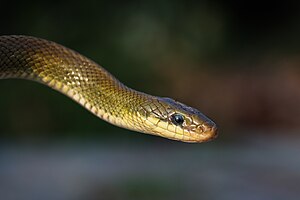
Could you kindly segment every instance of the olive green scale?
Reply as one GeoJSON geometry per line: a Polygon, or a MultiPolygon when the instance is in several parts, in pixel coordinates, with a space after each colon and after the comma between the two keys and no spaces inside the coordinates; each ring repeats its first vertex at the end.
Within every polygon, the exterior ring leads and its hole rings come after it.
{"type": "Polygon", "coordinates": [[[60,45],[56,43],[41,39],[25,36],[0,36],[0,79],[13,78],[20,78],[32,80],[45,84],[65,94],[81,104],[94,114],[107,121],[116,125],[143,132],[146,128],[138,118],[137,113],[139,107],[145,102],[152,98],[152,96],[142,93],[136,91],[127,87],[116,79],[111,74],[94,62],[74,51],[60,45]]]}

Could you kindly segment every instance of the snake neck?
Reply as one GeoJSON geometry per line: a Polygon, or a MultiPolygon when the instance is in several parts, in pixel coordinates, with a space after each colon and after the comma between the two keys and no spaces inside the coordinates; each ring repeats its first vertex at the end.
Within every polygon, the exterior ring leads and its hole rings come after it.
{"type": "Polygon", "coordinates": [[[79,103],[88,110],[99,117],[115,125],[138,131],[144,130],[143,124],[139,115],[140,106],[154,97],[134,90],[127,87],[120,82],[103,68],[94,62],[72,50],[53,42],[32,37],[22,36],[0,36],[0,79],[15,78],[26,79],[39,82],[52,88],[68,96],[79,103]]]}

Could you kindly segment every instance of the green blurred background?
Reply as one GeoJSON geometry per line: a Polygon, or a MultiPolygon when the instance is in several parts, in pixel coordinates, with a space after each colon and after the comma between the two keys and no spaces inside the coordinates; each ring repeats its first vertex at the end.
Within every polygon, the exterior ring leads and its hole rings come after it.
{"type": "Polygon", "coordinates": [[[300,184],[300,163],[299,154],[300,106],[300,68],[300,3],[296,1],[221,0],[187,1],[180,0],[150,1],[98,1],[94,0],[78,1],[9,1],[1,0],[0,35],[15,34],[30,35],[54,41],[75,50],[99,63],[124,83],[132,88],[159,96],[167,96],[197,108],[212,118],[219,126],[220,138],[210,143],[190,145],[124,130],[110,125],[94,116],[77,104],[59,93],[36,83],[20,80],[1,80],[0,117],[1,150],[0,161],[0,193],[7,199],[198,199],[297,199],[300,192],[295,186],[300,184]]]}

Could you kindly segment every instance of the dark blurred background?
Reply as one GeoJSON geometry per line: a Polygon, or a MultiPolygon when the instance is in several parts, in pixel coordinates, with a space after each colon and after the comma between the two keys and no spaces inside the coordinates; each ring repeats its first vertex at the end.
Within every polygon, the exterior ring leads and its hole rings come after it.
{"type": "Polygon", "coordinates": [[[0,134],[1,138],[0,157],[0,195],[5,199],[198,199],[298,199],[300,195],[299,185],[300,181],[299,135],[300,125],[300,68],[300,1],[221,0],[187,1],[180,0],[150,1],[99,1],[95,0],[77,1],[2,1],[0,3],[0,34],[32,35],[57,42],[75,50],[99,63],[129,87],[158,96],[167,96],[197,108],[212,118],[219,126],[219,139],[203,144],[185,144],[156,137],[132,132],[112,126],[97,118],[68,98],[42,85],[22,80],[0,80],[2,94],[0,100],[0,134]]]}

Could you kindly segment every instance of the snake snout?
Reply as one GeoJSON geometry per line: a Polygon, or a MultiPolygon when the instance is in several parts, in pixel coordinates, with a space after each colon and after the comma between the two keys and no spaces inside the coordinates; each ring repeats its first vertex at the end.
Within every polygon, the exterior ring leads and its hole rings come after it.
{"type": "Polygon", "coordinates": [[[202,130],[202,134],[201,134],[205,139],[203,140],[207,141],[211,140],[217,137],[218,135],[218,129],[216,124],[212,121],[208,121],[200,125],[202,130]]]}

